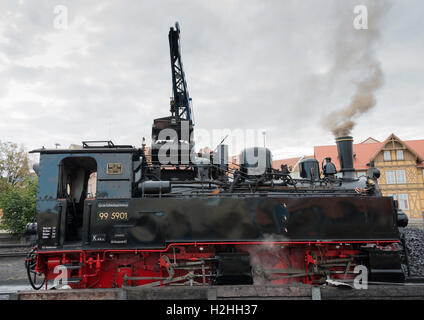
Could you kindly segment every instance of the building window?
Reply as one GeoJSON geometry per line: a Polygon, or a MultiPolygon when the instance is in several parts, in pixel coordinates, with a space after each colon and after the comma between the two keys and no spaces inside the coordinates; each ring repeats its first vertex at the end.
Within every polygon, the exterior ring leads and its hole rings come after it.
{"type": "Polygon", "coordinates": [[[399,208],[403,210],[409,210],[409,207],[408,194],[399,194],[399,208]]]}
{"type": "Polygon", "coordinates": [[[388,194],[388,197],[392,197],[394,199],[392,200],[397,200],[397,194],[388,194]]]}
{"type": "Polygon", "coordinates": [[[396,183],[395,176],[395,172],[393,171],[386,171],[386,183],[389,184],[394,184],[396,183]]]}
{"type": "Polygon", "coordinates": [[[406,181],[405,170],[396,170],[396,177],[397,183],[406,183],[406,181]]]}
{"type": "Polygon", "coordinates": [[[403,150],[397,150],[396,152],[396,156],[397,160],[404,160],[403,150]]]}
{"type": "Polygon", "coordinates": [[[391,155],[390,151],[384,151],[384,161],[390,161],[391,159],[391,155]]]}

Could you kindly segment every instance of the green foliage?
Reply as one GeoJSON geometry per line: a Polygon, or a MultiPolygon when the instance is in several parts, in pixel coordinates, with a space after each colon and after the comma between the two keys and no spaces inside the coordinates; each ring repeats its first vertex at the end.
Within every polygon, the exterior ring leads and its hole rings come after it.
{"type": "Polygon", "coordinates": [[[29,169],[29,158],[27,153],[23,146],[19,147],[16,143],[8,142],[4,143],[0,141],[0,207],[3,212],[2,221],[0,228],[8,230],[15,234],[24,235],[26,224],[35,220],[35,202],[37,190],[37,177],[31,175],[29,169]]]}
{"type": "Polygon", "coordinates": [[[36,213],[36,202],[37,186],[38,182],[36,177],[32,176],[28,176],[22,183],[22,185],[18,187],[9,185],[3,185],[3,190],[0,183],[0,206],[3,210],[2,223],[0,227],[8,230],[14,234],[20,235],[24,235],[27,222],[35,222],[36,213]]]}
{"type": "Polygon", "coordinates": [[[4,143],[0,141],[0,178],[6,179],[6,182],[14,186],[18,184],[23,182],[25,178],[29,176],[29,158],[27,153],[23,146],[19,147],[16,143],[8,142],[4,143]]]}

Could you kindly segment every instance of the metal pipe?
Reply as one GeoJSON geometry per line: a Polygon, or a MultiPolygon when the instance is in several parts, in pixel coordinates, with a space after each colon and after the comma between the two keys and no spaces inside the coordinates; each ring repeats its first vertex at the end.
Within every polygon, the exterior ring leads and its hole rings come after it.
{"type": "Polygon", "coordinates": [[[342,136],[336,138],[336,142],[337,146],[339,162],[340,162],[340,170],[343,174],[343,179],[354,179],[354,172],[355,170],[353,164],[353,138],[350,136],[342,136]]]}

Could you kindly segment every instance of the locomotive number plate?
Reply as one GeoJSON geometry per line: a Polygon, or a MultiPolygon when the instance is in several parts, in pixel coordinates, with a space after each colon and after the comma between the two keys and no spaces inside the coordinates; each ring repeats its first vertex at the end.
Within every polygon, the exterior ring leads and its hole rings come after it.
{"type": "Polygon", "coordinates": [[[99,212],[98,215],[98,220],[103,221],[117,221],[128,220],[128,212],[99,212]]]}
{"type": "Polygon", "coordinates": [[[120,163],[108,163],[107,166],[107,174],[112,174],[116,175],[118,174],[122,174],[122,164],[120,163]]]}

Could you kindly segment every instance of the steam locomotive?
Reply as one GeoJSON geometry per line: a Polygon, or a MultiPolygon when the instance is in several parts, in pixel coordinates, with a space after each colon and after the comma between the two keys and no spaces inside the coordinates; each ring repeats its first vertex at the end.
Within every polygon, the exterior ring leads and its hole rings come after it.
{"type": "Polygon", "coordinates": [[[329,157],[320,165],[316,159],[303,159],[300,163],[300,179],[293,179],[286,165],[274,170],[270,150],[263,147],[247,148],[241,152],[239,165],[229,163],[228,146],[222,143],[212,152],[202,155],[194,153],[192,106],[183,69],[179,39],[180,29],[178,24],[169,31],[173,94],[170,107],[171,116],[155,119],[152,128],[152,145],[148,149],[143,141],[141,148],[126,145],[116,145],[109,141],[85,141],[80,149],[40,149],[32,151],[41,155],[38,169],[39,183],[37,202],[37,245],[26,260],[30,283],[36,290],[60,274],[72,288],[107,288],[129,286],[267,284],[280,285],[291,283],[322,284],[330,280],[348,282],[355,277],[355,267],[362,264],[368,268],[370,281],[403,282],[405,277],[402,267],[402,240],[397,227],[406,225],[392,197],[382,197],[377,181],[380,171],[371,164],[366,176],[355,177],[353,163],[353,138],[349,136],[336,138],[342,176],[338,175],[334,164],[329,157]],[[91,195],[90,178],[95,177],[96,193],[91,195]]]}

